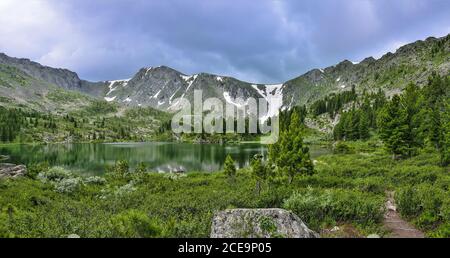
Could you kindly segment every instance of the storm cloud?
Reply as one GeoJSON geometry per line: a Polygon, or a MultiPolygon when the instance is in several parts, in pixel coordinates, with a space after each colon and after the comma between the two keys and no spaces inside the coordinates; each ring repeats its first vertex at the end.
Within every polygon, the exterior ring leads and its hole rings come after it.
{"type": "Polygon", "coordinates": [[[443,36],[450,33],[450,0],[325,0],[313,1],[263,0],[150,0],[99,0],[95,1],[83,0],[0,0],[0,51],[12,56],[25,57],[50,66],[67,68],[77,72],[82,78],[96,81],[129,78],[141,67],[166,65],[188,74],[204,72],[233,76],[242,80],[263,83],[277,83],[293,78],[311,69],[329,66],[346,59],[357,62],[368,56],[378,57],[389,51],[394,51],[401,45],[431,36],[443,36]]]}

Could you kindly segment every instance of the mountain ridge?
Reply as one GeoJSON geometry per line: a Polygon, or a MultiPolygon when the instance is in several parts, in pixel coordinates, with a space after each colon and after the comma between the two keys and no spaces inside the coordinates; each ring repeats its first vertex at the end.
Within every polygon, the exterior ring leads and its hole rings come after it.
{"type": "MultiPolygon", "coordinates": [[[[441,38],[430,37],[424,40],[419,40],[405,45],[397,49],[394,53],[389,52],[377,59],[368,56],[358,63],[354,63],[348,60],[344,60],[335,65],[320,69],[314,69],[280,84],[279,90],[270,91],[271,84],[262,84],[247,82],[228,76],[206,73],[201,73],[189,75],[164,65],[156,67],[145,67],[140,69],[130,79],[92,82],[78,78],[78,74],[67,69],[45,66],[25,58],[14,58],[0,52],[0,65],[16,68],[39,82],[34,84],[50,84],[46,86],[40,85],[41,91],[50,85],[59,87],[65,90],[80,92],[90,97],[118,103],[127,106],[136,106],[151,107],[166,111],[173,109],[173,100],[180,97],[185,97],[192,101],[194,89],[202,89],[204,98],[215,97],[238,106],[246,103],[235,103],[236,98],[245,99],[251,97],[257,98],[262,97],[268,100],[278,97],[282,97],[281,108],[287,109],[297,105],[303,105],[308,104],[331,93],[348,90],[355,86],[358,93],[364,90],[374,91],[380,88],[391,94],[398,92],[411,81],[421,85],[425,83],[427,78],[433,71],[445,75],[449,75],[450,61],[450,34],[441,38]]],[[[15,95],[3,89],[0,83],[0,96],[6,95],[10,97],[15,95]]]]}

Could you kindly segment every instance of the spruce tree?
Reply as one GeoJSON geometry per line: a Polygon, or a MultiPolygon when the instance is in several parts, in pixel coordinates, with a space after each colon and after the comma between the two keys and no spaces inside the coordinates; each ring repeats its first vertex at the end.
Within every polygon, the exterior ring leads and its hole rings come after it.
{"type": "Polygon", "coordinates": [[[253,157],[251,161],[251,165],[252,173],[256,180],[256,184],[255,189],[256,193],[259,195],[261,191],[263,182],[267,179],[267,169],[264,165],[262,160],[263,156],[259,154],[258,154],[253,157]]]}
{"type": "Polygon", "coordinates": [[[236,180],[235,179],[236,173],[236,168],[234,164],[234,161],[230,155],[227,155],[224,165],[224,171],[228,178],[232,181],[236,180]]]}
{"type": "Polygon", "coordinates": [[[369,118],[367,113],[363,111],[364,112],[360,112],[359,123],[359,138],[364,140],[369,138],[369,127],[370,123],[369,118]]]}
{"type": "Polygon", "coordinates": [[[309,153],[309,149],[303,142],[302,131],[301,133],[302,128],[298,114],[294,112],[290,120],[289,129],[282,132],[277,143],[270,147],[269,154],[270,161],[283,173],[287,175],[289,184],[292,182],[296,174],[309,175],[313,174],[313,165],[309,153]]]}
{"type": "Polygon", "coordinates": [[[397,95],[395,95],[392,100],[382,109],[379,115],[377,123],[379,130],[380,136],[389,152],[393,155],[393,159],[397,159],[401,156],[409,154],[408,141],[408,126],[407,115],[401,104],[400,97],[397,95]]]}

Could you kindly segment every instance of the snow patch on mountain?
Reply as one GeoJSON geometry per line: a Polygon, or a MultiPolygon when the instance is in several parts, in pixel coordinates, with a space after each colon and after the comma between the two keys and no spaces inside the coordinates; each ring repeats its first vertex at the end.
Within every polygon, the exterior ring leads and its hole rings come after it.
{"type": "Polygon", "coordinates": [[[250,85],[264,98],[266,98],[266,96],[264,92],[258,88],[258,86],[254,84],[250,85]]]}
{"type": "Polygon", "coordinates": [[[173,103],[172,102],[172,100],[176,94],[180,89],[182,87],[178,88],[170,97],[169,100],[169,104],[173,103]]]}
{"type": "Polygon", "coordinates": [[[128,83],[131,79],[122,79],[124,80],[120,80],[106,81],[110,84],[108,86],[109,90],[107,94],[105,95],[108,95],[112,93],[113,91],[118,90],[116,89],[120,86],[119,85],[115,87],[113,86],[117,83],[119,84],[121,83],[123,87],[126,87],[128,83]]]}
{"type": "Polygon", "coordinates": [[[189,82],[188,83],[188,87],[187,87],[185,92],[189,92],[188,91],[197,78],[198,76],[199,75],[195,75],[191,76],[189,80],[191,81],[189,82]]]}
{"type": "Polygon", "coordinates": [[[283,84],[275,84],[273,85],[266,85],[266,98],[265,98],[268,103],[268,111],[266,115],[261,118],[262,121],[266,121],[269,117],[273,117],[278,115],[281,108],[283,104],[283,93],[282,95],[283,88],[283,84]]]}
{"type": "Polygon", "coordinates": [[[113,96],[115,97],[104,97],[104,99],[108,102],[114,101],[115,100],[117,96],[113,96]]]}
{"type": "Polygon", "coordinates": [[[159,93],[160,95],[161,90],[159,90],[152,98],[156,99],[157,98],[158,98],[159,93]]]}
{"type": "Polygon", "coordinates": [[[230,96],[229,92],[224,92],[223,94],[224,98],[227,102],[236,106],[240,108],[241,108],[246,105],[246,103],[242,104],[236,102],[236,100],[232,100],[234,99],[230,96]]]}

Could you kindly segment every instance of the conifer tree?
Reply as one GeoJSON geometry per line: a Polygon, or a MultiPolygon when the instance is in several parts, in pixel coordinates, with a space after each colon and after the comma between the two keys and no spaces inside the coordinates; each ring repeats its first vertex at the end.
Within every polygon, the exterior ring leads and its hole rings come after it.
{"type": "Polygon", "coordinates": [[[302,128],[298,114],[294,112],[290,120],[290,124],[288,130],[282,131],[278,142],[270,147],[269,154],[270,161],[283,173],[287,175],[289,184],[292,182],[296,174],[311,175],[313,172],[313,165],[309,153],[309,148],[303,144],[302,128]]]}
{"type": "Polygon", "coordinates": [[[370,122],[368,116],[369,115],[365,112],[360,112],[359,123],[359,139],[368,139],[369,137],[369,126],[370,122]]]}
{"type": "Polygon", "coordinates": [[[236,173],[236,168],[234,164],[234,161],[230,155],[227,155],[224,165],[224,171],[228,178],[232,181],[236,180],[235,179],[236,173]]]}
{"type": "Polygon", "coordinates": [[[262,160],[263,156],[259,154],[257,154],[252,158],[251,165],[252,173],[256,180],[256,184],[255,189],[256,193],[259,195],[261,191],[263,182],[267,179],[267,169],[264,165],[262,160]]]}
{"type": "Polygon", "coordinates": [[[408,133],[407,115],[404,108],[402,108],[400,98],[398,95],[395,95],[392,100],[382,109],[379,115],[377,123],[379,128],[380,136],[389,152],[393,155],[393,159],[397,159],[401,156],[409,154],[408,141],[407,143],[408,133]]]}

